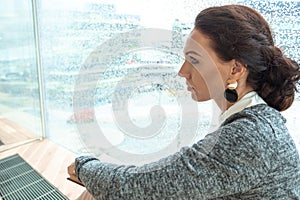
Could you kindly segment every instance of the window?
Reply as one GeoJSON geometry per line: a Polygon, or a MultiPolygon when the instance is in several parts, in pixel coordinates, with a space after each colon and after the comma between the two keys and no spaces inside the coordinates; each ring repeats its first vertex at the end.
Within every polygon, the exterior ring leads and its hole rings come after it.
{"type": "Polygon", "coordinates": [[[0,33],[0,96],[1,94],[0,101],[0,121],[1,125],[0,136],[0,142],[3,144],[7,144],[11,145],[17,143],[30,139],[41,137],[41,122],[38,80],[37,75],[37,63],[34,32],[32,8],[30,1],[16,1],[3,0],[0,9],[0,18],[1,22],[0,33]]]}
{"type": "MultiPolygon", "coordinates": [[[[275,35],[276,44],[284,49],[284,53],[298,61],[300,57],[299,44],[300,23],[299,19],[300,9],[300,1],[250,1],[228,0],[208,1],[180,0],[148,1],[144,0],[82,1],[78,0],[28,1],[15,0],[4,3],[7,7],[1,8],[1,20],[5,23],[0,33],[0,42],[5,48],[0,55],[1,75],[4,79],[0,82],[1,95],[10,97],[2,100],[1,105],[14,109],[19,108],[31,117],[19,115],[15,111],[11,116],[16,122],[36,132],[41,132],[40,125],[38,81],[31,6],[33,1],[37,3],[38,34],[42,75],[42,88],[47,137],[77,153],[91,151],[96,154],[103,153],[103,147],[108,154],[130,155],[139,161],[148,161],[173,152],[183,146],[197,140],[214,127],[214,123],[217,112],[212,102],[198,104],[191,101],[189,93],[185,92],[185,82],[176,75],[183,60],[182,51],[186,36],[192,30],[194,18],[199,11],[209,6],[227,4],[244,4],[259,10],[270,23],[275,35]],[[32,118],[38,121],[34,123],[25,121],[32,118]]],[[[297,109],[300,101],[298,96],[292,108],[282,114],[288,119],[288,127],[299,148],[300,140],[296,130],[299,130],[297,109]]]]}

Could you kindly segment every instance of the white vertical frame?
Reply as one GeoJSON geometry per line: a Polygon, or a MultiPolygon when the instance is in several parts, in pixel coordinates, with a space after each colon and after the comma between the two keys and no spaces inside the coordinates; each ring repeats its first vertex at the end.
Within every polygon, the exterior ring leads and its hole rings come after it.
{"type": "Polygon", "coordinates": [[[44,99],[45,95],[44,90],[44,82],[41,64],[40,48],[39,33],[38,19],[37,8],[37,1],[35,0],[31,0],[32,6],[33,26],[34,32],[35,52],[36,56],[37,72],[38,79],[39,99],[40,103],[41,127],[42,131],[41,138],[46,138],[47,133],[47,129],[45,111],[45,104],[44,99]]]}

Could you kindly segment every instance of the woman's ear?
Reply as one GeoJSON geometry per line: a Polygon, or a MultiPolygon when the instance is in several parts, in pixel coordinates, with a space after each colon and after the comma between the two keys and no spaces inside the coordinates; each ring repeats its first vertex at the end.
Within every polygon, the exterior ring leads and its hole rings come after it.
{"type": "Polygon", "coordinates": [[[234,59],[233,62],[231,70],[231,77],[235,79],[236,80],[238,80],[244,77],[247,73],[246,74],[247,70],[247,69],[246,65],[234,59]]]}

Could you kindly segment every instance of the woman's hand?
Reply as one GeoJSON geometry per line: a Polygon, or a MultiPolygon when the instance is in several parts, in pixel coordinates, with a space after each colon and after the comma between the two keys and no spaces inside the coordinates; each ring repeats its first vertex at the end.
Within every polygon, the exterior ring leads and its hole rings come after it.
{"type": "Polygon", "coordinates": [[[72,164],[68,166],[68,173],[70,177],[68,179],[77,183],[81,185],[83,185],[83,184],[78,178],[76,175],[75,170],[75,163],[73,162],[72,164]]]}

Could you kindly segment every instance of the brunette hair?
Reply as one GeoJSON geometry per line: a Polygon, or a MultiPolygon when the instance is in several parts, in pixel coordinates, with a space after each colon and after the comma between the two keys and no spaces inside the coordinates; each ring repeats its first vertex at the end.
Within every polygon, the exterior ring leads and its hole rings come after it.
{"type": "Polygon", "coordinates": [[[268,105],[280,111],[285,110],[290,107],[294,99],[295,93],[297,90],[297,85],[300,78],[299,64],[293,60],[284,56],[282,52],[278,47],[274,46],[272,35],[268,22],[258,12],[251,8],[240,5],[228,5],[224,6],[207,8],[199,13],[195,20],[195,29],[208,36],[211,40],[211,45],[221,60],[228,61],[234,59],[246,65],[249,72],[247,79],[247,83],[252,86],[257,93],[263,98],[268,105]]]}

